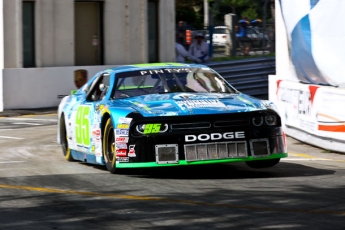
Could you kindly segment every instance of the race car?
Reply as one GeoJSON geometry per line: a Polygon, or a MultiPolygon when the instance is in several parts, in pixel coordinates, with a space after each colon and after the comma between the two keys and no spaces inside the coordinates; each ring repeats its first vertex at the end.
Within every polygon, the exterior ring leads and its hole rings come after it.
{"type": "Polygon", "coordinates": [[[274,166],[283,158],[288,156],[286,141],[278,111],[272,102],[255,98],[244,94],[238,91],[214,70],[204,65],[196,64],[162,63],[128,65],[107,69],[96,74],[80,89],[63,98],[58,108],[58,141],[62,146],[64,157],[69,161],[81,161],[93,164],[104,165],[112,173],[117,173],[117,169],[132,168],[186,166],[206,164],[214,164],[234,162],[244,162],[249,166],[255,168],[261,168],[274,166]]]}

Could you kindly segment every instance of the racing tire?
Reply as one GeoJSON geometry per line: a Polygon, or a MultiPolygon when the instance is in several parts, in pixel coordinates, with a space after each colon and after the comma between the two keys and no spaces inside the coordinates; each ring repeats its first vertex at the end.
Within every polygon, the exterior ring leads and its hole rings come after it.
{"type": "Polygon", "coordinates": [[[60,140],[64,156],[67,161],[74,161],[74,160],[71,154],[71,151],[68,144],[68,138],[66,130],[66,126],[65,121],[63,115],[62,115],[60,119],[60,140]]]}
{"type": "Polygon", "coordinates": [[[116,159],[115,140],[114,127],[112,122],[111,119],[108,119],[105,126],[104,131],[103,140],[103,155],[105,164],[108,171],[113,174],[116,172],[116,159]]]}
{"type": "Polygon", "coordinates": [[[245,162],[249,167],[258,169],[263,168],[273,167],[274,166],[279,163],[280,159],[281,158],[276,158],[278,159],[263,160],[251,161],[247,161],[245,162]]]}

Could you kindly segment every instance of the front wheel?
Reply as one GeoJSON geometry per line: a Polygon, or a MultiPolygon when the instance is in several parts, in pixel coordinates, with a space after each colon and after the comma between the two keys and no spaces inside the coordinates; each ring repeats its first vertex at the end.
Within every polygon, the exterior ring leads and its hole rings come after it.
{"type": "Polygon", "coordinates": [[[71,151],[68,144],[68,136],[67,136],[65,120],[63,115],[62,113],[60,120],[60,140],[63,152],[63,154],[66,160],[70,161],[74,161],[74,160],[71,154],[71,151]]]}
{"type": "Polygon", "coordinates": [[[280,159],[281,158],[277,158],[277,159],[264,160],[250,161],[245,162],[249,167],[253,168],[257,168],[257,169],[261,168],[265,168],[272,167],[279,163],[280,159]]]}
{"type": "Polygon", "coordinates": [[[105,164],[107,169],[110,173],[114,174],[116,170],[116,157],[115,142],[114,127],[112,122],[110,118],[109,118],[106,123],[104,131],[103,140],[103,155],[105,164]]]}

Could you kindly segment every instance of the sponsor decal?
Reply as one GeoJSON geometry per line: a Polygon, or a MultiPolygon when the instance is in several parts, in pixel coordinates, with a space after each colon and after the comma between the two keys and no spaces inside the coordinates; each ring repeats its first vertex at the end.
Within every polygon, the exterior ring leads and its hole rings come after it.
{"type": "Polygon", "coordinates": [[[128,139],[130,138],[127,137],[116,137],[115,142],[119,142],[128,143],[128,139]]]}
{"type": "Polygon", "coordinates": [[[102,152],[98,150],[95,152],[95,155],[100,157],[101,155],[102,157],[102,152]]]}
{"type": "Polygon", "coordinates": [[[184,110],[184,109],[203,108],[215,108],[213,107],[220,108],[227,108],[225,107],[227,106],[217,99],[204,99],[206,100],[200,99],[202,100],[190,100],[176,101],[177,105],[182,109],[184,110]]]}
{"type": "Polygon", "coordinates": [[[125,149],[117,149],[116,152],[116,156],[122,157],[126,157],[127,156],[126,152],[127,154],[127,150],[125,149]]]}
{"type": "Polygon", "coordinates": [[[158,115],[160,116],[176,116],[179,114],[176,112],[168,112],[164,113],[158,115]]]}
{"type": "Polygon", "coordinates": [[[101,117],[100,113],[97,109],[97,104],[95,108],[95,113],[91,114],[93,115],[93,125],[94,123],[93,127],[95,128],[99,128],[100,127],[99,124],[101,121],[101,117]]]}
{"type": "Polygon", "coordinates": [[[130,145],[129,148],[128,157],[136,157],[135,150],[135,145],[130,145]]]}
{"type": "Polygon", "coordinates": [[[116,161],[121,162],[129,162],[129,157],[116,157],[116,161]]]}
{"type": "Polygon", "coordinates": [[[193,71],[189,68],[181,68],[177,69],[173,68],[175,69],[158,69],[152,70],[140,71],[140,74],[143,75],[157,74],[162,73],[189,73],[193,71]]]}
{"type": "Polygon", "coordinates": [[[132,103],[140,108],[145,109],[143,110],[150,111],[151,110],[147,105],[136,102],[130,102],[132,103]]]}
{"type": "Polygon", "coordinates": [[[218,133],[205,134],[193,135],[185,135],[185,142],[204,141],[214,140],[229,139],[236,139],[245,138],[245,132],[243,131],[238,131],[236,132],[218,133]]]}
{"type": "Polygon", "coordinates": [[[132,120],[132,118],[121,117],[118,119],[118,123],[125,124],[130,124],[132,120]]]}
{"type": "Polygon", "coordinates": [[[91,150],[92,153],[95,153],[95,145],[92,145],[91,150]]]}
{"type": "Polygon", "coordinates": [[[101,133],[101,130],[99,129],[95,129],[95,131],[94,129],[92,133],[94,137],[95,136],[99,137],[101,133]]]}
{"type": "Polygon", "coordinates": [[[115,131],[115,135],[120,136],[128,136],[129,132],[129,130],[120,129],[116,129],[115,131]]]}
{"type": "Polygon", "coordinates": [[[119,129],[129,129],[129,124],[118,124],[116,128],[119,129]]]}
{"type": "Polygon", "coordinates": [[[184,100],[193,99],[205,99],[209,98],[208,96],[200,95],[193,94],[189,93],[180,93],[178,94],[174,96],[173,95],[173,99],[177,100],[180,99],[186,99],[184,100]]]}
{"type": "Polygon", "coordinates": [[[116,149],[127,149],[127,144],[122,142],[116,142],[115,145],[116,145],[116,149]]]}

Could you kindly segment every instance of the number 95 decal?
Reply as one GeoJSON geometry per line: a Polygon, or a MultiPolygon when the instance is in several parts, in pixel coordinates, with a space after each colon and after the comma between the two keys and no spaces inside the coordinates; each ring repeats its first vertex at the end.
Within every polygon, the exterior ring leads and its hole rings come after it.
{"type": "Polygon", "coordinates": [[[141,124],[136,126],[136,129],[139,133],[144,134],[148,134],[163,133],[167,131],[168,129],[168,125],[166,124],[161,124],[157,123],[159,124],[141,124]]]}

